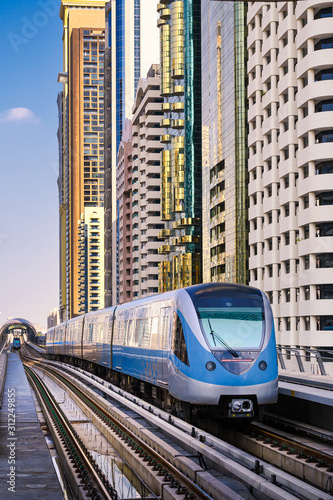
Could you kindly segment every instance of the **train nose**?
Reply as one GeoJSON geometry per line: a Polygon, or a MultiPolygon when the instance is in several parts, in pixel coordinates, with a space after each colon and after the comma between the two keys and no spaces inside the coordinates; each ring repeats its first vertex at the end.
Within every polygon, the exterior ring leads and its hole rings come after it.
{"type": "Polygon", "coordinates": [[[243,417],[250,417],[254,416],[254,411],[253,404],[252,400],[248,399],[233,399],[229,405],[229,409],[228,416],[232,418],[243,417]]]}

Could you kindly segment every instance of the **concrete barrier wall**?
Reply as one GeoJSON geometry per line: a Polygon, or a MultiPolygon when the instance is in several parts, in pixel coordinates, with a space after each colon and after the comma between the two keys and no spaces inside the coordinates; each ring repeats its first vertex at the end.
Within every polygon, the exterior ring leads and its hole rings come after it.
{"type": "Polygon", "coordinates": [[[3,395],[5,383],[7,364],[7,350],[3,349],[1,354],[0,355],[0,407],[1,409],[3,399],[3,395]]]}

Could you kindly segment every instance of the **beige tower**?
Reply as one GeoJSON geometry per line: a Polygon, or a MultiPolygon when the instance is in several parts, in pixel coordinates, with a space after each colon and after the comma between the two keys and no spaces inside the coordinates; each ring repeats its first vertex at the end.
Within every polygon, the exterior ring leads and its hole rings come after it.
{"type": "Polygon", "coordinates": [[[250,284],[263,290],[270,299],[276,324],[277,342],[284,347],[316,348],[322,352],[332,350],[333,308],[333,59],[333,6],[331,1],[312,1],[306,2],[252,2],[248,10],[248,46],[249,150],[249,206],[250,284]]]}
{"type": "MultiPolygon", "coordinates": [[[[84,232],[83,227],[90,216],[93,207],[99,212],[104,203],[104,65],[105,37],[105,0],[62,0],[60,14],[63,24],[63,71],[59,76],[59,80],[63,85],[63,91],[58,101],[60,123],[58,136],[61,147],[60,154],[59,195],[60,205],[60,307],[62,320],[73,317],[78,314],[104,306],[104,298],[100,296],[97,304],[90,295],[96,292],[96,288],[104,289],[104,260],[99,262],[99,269],[94,276],[94,286],[90,288],[90,282],[82,286],[82,275],[87,274],[82,267],[88,265],[89,259],[82,255],[82,250],[89,248],[84,243],[84,232]]],[[[96,254],[104,255],[104,230],[102,229],[94,240],[94,250],[96,254]]]]}

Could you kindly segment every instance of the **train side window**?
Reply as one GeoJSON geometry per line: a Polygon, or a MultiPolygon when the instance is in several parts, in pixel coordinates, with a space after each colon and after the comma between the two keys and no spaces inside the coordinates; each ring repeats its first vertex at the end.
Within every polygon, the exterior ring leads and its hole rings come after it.
{"type": "Polygon", "coordinates": [[[93,323],[90,323],[88,326],[88,337],[87,341],[90,342],[94,341],[93,340],[93,333],[94,327],[93,323]]]}
{"type": "Polygon", "coordinates": [[[189,362],[188,357],[184,333],[181,321],[177,314],[178,313],[174,313],[174,327],[173,332],[172,349],[176,357],[185,364],[189,366],[189,362]]]}
{"type": "Polygon", "coordinates": [[[152,349],[154,349],[158,348],[158,329],[159,317],[153,317],[151,323],[151,328],[150,347],[152,349]]]}
{"type": "Polygon", "coordinates": [[[120,320],[119,318],[118,329],[118,345],[122,345],[124,343],[125,333],[127,325],[127,321],[125,321],[123,316],[121,316],[120,320]]]}
{"type": "Polygon", "coordinates": [[[119,331],[119,345],[125,345],[125,340],[127,333],[128,326],[129,320],[125,319],[123,325],[123,327],[122,331],[119,331]]]}
{"type": "Polygon", "coordinates": [[[133,346],[134,344],[135,328],[136,320],[134,319],[130,319],[129,321],[128,319],[127,330],[124,339],[124,345],[133,346]]]}
{"type": "Polygon", "coordinates": [[[168,331],[169,323],[169,319],[167,315],[166,314],[163,318],[163,322],[162,335],[161,347],[162,349],[166,349],[167,347],[168,331]]]}
{"type": "Polygon", "coordinates": [[[151,325],[151,318],[147,317],[149,318],[145,318],[145,322],[144,333],[142,339],[142,347],[145,348],[149,348],[150,344],[151,325]]]}
{"type": "Polygon", "coordinates": [[[120,315],[116,316],[114,327],[113,344],[116,345],[123,345],[126,325],[126,321],[124,319],[124,315],[122,314],[118,314],[120,315]]]}
{"type": "Polygon", "coordinates": [[[144,331],[146,319],[144,318],[140,318],[142,319],[138,319],[137,322],[136,335],[135,344],[137,347],[141,347],[142,345],[142,338],[144,334],[144,331]]]}

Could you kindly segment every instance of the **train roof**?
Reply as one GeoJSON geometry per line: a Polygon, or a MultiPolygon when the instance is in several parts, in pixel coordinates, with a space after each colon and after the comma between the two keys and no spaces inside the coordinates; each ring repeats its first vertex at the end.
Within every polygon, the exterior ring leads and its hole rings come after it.
{"type": "Polygon", "coordinates": [[[257,295],[262,298],[262,293],[259,289],[245,285],[230,283],[225,283],[215,282],[213,283],[208,283],[195,285],[188,287],[184,288],[193,300],[201,296],[209,295],[209,294],[218,292],[225,294],[231,293],[231,294],[236,292],[245,295],[257,295]]]}
{"type": "MultiPolygon", "coordinates": [[[[113,306],[107,308],[89,312],[84,315],[78,316],[69,320],[69,323],[76,321],[84,316],[89,317],[110,313],[109,314],[113,313],[115,307],[119,310],[134,307],[144,306],[147,304],[163,300],[169,300],[186,291],[193,301],[197,298],[209,295],[212,293],[232,294],[236,292],[245,295],[256,295],[261,298],[263,293],[259,289],[245,285],[230,283],[225,283],[215,282],[213,283],[207,283],[199,284],[175,290],[140,298],[117,306],[113,306]]],[[[48,330],[53,330],[54,327],[50,329],[48,330]]]]}

